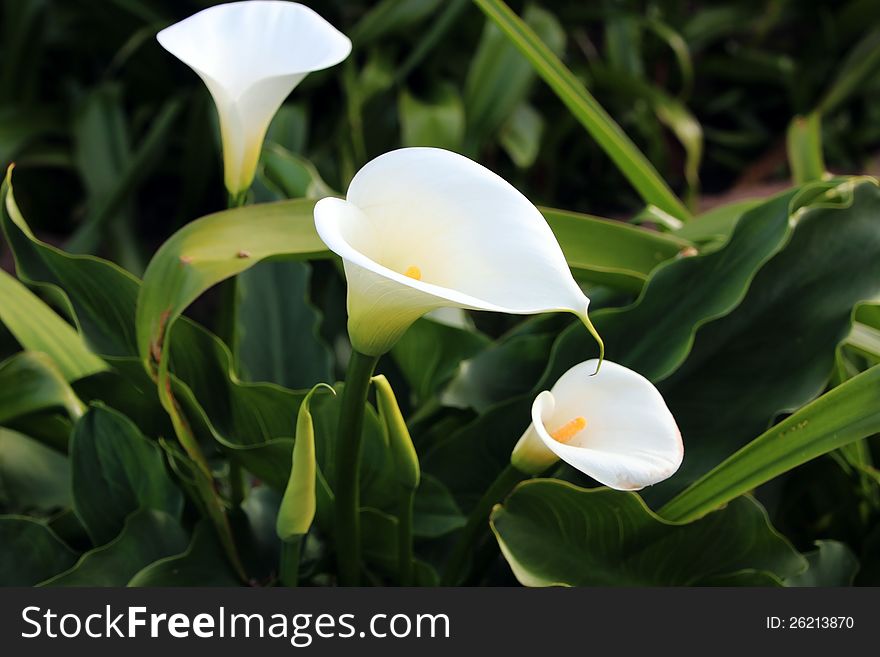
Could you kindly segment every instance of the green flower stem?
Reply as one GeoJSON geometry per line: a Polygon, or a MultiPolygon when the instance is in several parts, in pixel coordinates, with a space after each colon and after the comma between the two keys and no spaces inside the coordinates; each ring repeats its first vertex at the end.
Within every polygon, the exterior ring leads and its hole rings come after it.
{"type": "Polygon", "coordinates": [[[398,545],[399,567],[399,586],[413,586],[413,572],[414,562],[412,528],[413,524],[413,514],[415,490],[401,487],[399,495],[398,522],[398,545]]]}
{"type": "Polygon", "coordinates": [[[287,540],[282,541],[280,560],[279,577],[281,585],[288,587],[294,587],[298,586],[300,560],[302,545],[305,537],[301,535],[296,535],[287,540]]]}
{"type": "Polygon", "coordinates": [[[335,491],[336,547],[339,584],[346,586],[358,586],[361,567],[360,560],[359,495],[359,468],[364,411],[371,377],[379,357],[370,356],[354,351],[349,362],[345,385],[342,396],[342,406],[339,420],[336,444],[336,480],[335,491]]]}
{"type": "MultiPolygon", "coordinates": [[[[219,287],[221,298],[221,310],[216,334],[227,344],[231,352],[233,368],[237,373],[239,366],[237,319],[239,294],[238,278],[234,277],[221,283],[219,287]]],[[[239,507],[246,497],[245,474],[239,463],[230,459],[229,466],[229,482],[230,498],[233,508],[239,507]]],[[[248,189],[236,195],[228,194],[227,209],[239,208],[245,205],[248,197],[248,189]]]]}
{"type": "Polygon", "coordinates": [[[485,533],[488,518],[494,505],[502,501],[517,483],[529,477],[529,475],[520,471],[512,465],[508,465],[498,476],[471,512],[449,559],[440,584],[447,586],[454,586],[459,584],[467,574],[467,570],[471,554],[477,542],[485,533]]]}

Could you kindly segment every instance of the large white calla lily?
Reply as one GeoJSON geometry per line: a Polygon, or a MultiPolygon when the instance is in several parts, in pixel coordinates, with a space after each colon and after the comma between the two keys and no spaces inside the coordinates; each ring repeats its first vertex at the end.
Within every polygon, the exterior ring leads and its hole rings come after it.
{"type": "Polygon", "coordinates": [[[159,32],[157,38],[163,47],[193,69],[205,82],[216,104],[222,136],[226,188],[235,197],[250,188],[268,126],[283,101],[308,73],[333,66],[347,57],[351,49],[351,42],[313,10],[301,4],[276,0],[249,0],[210,7],[159,32]]]}
{"type": "Polygon", "coordinates": [[[315,207],[315,227],[326,245],[343,259],[348,286],[348,328],[354,349],[369,356],[387,352],[413,321],[428,312],[445,306],[517,314],[568,311],[580,317],[592,331],[587,315],[589,301],[575,282],[554,234],[537,208],[505,180],[464,156],[436,148],[406,148],[383,154],[363,167],[352,180],[345,200],[325,197],[315,207]]]}
{"type": "Polygon", "coordinates": [[[596,374],[597,360],[591,360],[579,364],[567,371],[549,391],[541,392],[533,403],[531,424],[515,447],[511,461],[517,469],[532,474],[538,474],[560,459],[605,485],[620,490],[637,490],[664,480],[677,471],[683,459],[683,442],[675,421],[660,393],[652,383],[634,371],[606,360],[596,374]]]}

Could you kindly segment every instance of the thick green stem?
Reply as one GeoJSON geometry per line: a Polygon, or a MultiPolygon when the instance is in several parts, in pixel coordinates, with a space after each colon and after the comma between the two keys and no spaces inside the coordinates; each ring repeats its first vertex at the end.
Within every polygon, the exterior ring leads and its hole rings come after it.
{"type": "Polygon", "coordinates": [[[515,485],[529,476],[509,464],[498,476],[471,512],[466,523],[447,563],[441,582],[445,586],[453,586],[459,584],[467,574],[467,569],[473,547],[486,531],[488,518],[494,505],[503,500],[515,485]]]}
{"type": "Polygon", "coordinates": [[[294,587],[298,586],[300,558],[302,545],[305,537],[301,535],[296,535],[287,540],[282,541],[280,560],[279,577],[281,585],[288,587],[294,587]]]}
{"type": "Polygon", "coordinates": [[[414,562],[412,529],[413,523],[413,513],[415,490],[401,488],[399,497],[398,526],[399,586],[412,586],[414,562]]]}
{"type": "Polygon", "coordinates": [[[339,583],[344,586],[358,586],[361,568],[360,557],[359,498],[359,467],[364,410],[371,379],[378,357],[370,356],[354,351],[349,362],[345,385],[342,396],[342,405],[336,440],[336,481],[335,490],[336,548],[339,583]]]}

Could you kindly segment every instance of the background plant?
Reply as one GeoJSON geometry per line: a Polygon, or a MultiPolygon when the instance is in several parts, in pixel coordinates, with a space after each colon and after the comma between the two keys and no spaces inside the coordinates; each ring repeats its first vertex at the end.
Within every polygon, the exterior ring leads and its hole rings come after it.
{"type": "MultiPolygon", "coordinates": [[[[125,0],[73,3],[6,0],[3,10],[0,68],[0,161],[15,161],[15,202],[3,209],[4,265],[18,277],[0,274],[0,504],[4,583],[202,584],[240,581],[226,554],[234,549],[249,580],[272,582],[278,565],[275,515],[288,477],[298,404],[312,384],[339,379],[347,359],[343,280],[309,227],[313,200],[345,188],[354,171],[374,156],[401,145],[440,145],[476,158],[515,184],[545,211],[579,280],[588,288],[610,358],[641,372],[660,387],[682,427],[687,453],[681,474],[642,495],[573,488],[592,484],[563,467],[553,480],[524,483],[492,519],[495,535],[477,556],[471,583],[637,583],[877,583],[878,479],[869,437],[878,431],[876,364],[880,358],[878,190],[873,179],[837,176],[871,172],[878,142],[878,8],[871,2],[823,3],[510,3],[529,31],[497,1],[308,2],[352,38],[356,50],[340,68],[309,76],[273,123],[253,195],[260,202],[297,198],[271,210],[258,205],[190,223],[225,206],[214,110],[200,82],[156,45],[155,31],[211,3],[125,0]],[[230,527],[221,541],[191,488],[196,480],[143,363],[153,346],[136,340],[142,319],[163,322],[173,396],[224,486],[231,459],[254,475],[242,503],[233,487],[220,489],[216,514],[230,527]],[[172,262],[186,254],[187,240],[247,250],[253,257],[224,264],[222,275],[241,272],[239,364],[214,335],[217,272],[203,272],[197,289],[177,292],[165,277],[138,282],[153,256],[172,262]],[[570,526],[553,524],[546,508],[565,509],[570,526]],[[629,139],[606,129],[599,102],[629,139]],[[302,234],[281,231],[291,216],[302,218],[302,234]],[[161,317],[171,298],[183,318],[161,317]]],[[[415,499],[416,579],[431,584],[470,508],[504,465],[527,420],[532,398],[572,364],[596,354],[590,340],[561,317],[523,319],[475,314],[416,324],[378,368],[392,381],[418,450],[423,474],[415,499]]],[[[393,529],[396,480],[379,416],[367,411],[362,495],[365,555],[372,582],[394,582],[398,563],[393,529]]],[[[333,582],[330,496],[319,497],[315,528],[303,546],[303,579],[314,584],[333,582]]],[[[322,491],[333,491],[332,444],[337,398],[322,394],[311,401],[322,491]]]]}

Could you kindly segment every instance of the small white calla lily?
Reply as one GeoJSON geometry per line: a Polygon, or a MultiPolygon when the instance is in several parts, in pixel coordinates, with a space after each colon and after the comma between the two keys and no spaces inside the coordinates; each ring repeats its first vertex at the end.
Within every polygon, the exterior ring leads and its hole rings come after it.
{"type": "Polygon", "coordinates": [[[218,111],[222,139],[226,188],[235,197],[250,188],[268,126],[283,101],[308,73],[330,67],[345,59],[351,51],[351,42],[313,10],[301,4],[276,0],[249,0],[210,7],[159,32],[156,38],[163,47],[190,67],[203,79],[214,100],[218,111]]]}
{"type": "Polygon", "coordinates": [[[513,451],[512,464],[523,472],[538,474],[560,459],[605,485],[618,490],[637,490],[668,478],[678,470],[683,458],[683,442],[675,421],[660,393],[652,383],[634,371],[606,360],[596,374],[597,360],[591,360],[579,364],[567,371],[550,390],[539,393],[532,406],[532,422],[513,451]]]}
{"type": "Polygon", "coordinates": [[[553,232],[537,208],[505,180],[464,156],[437,148],[406,148],[383,154],[363,167],[352,180],[345,200],[325,197],[314,207],[317,232],[328,247],[343,259],[348,286],[348,329],[354,349],[370,356],[387,352],[413,321],[428,312],[445,306],[517,314],[567,311],[579,316],[593,332],[587,316],[588,300],[574,280],[553,232]]]}

